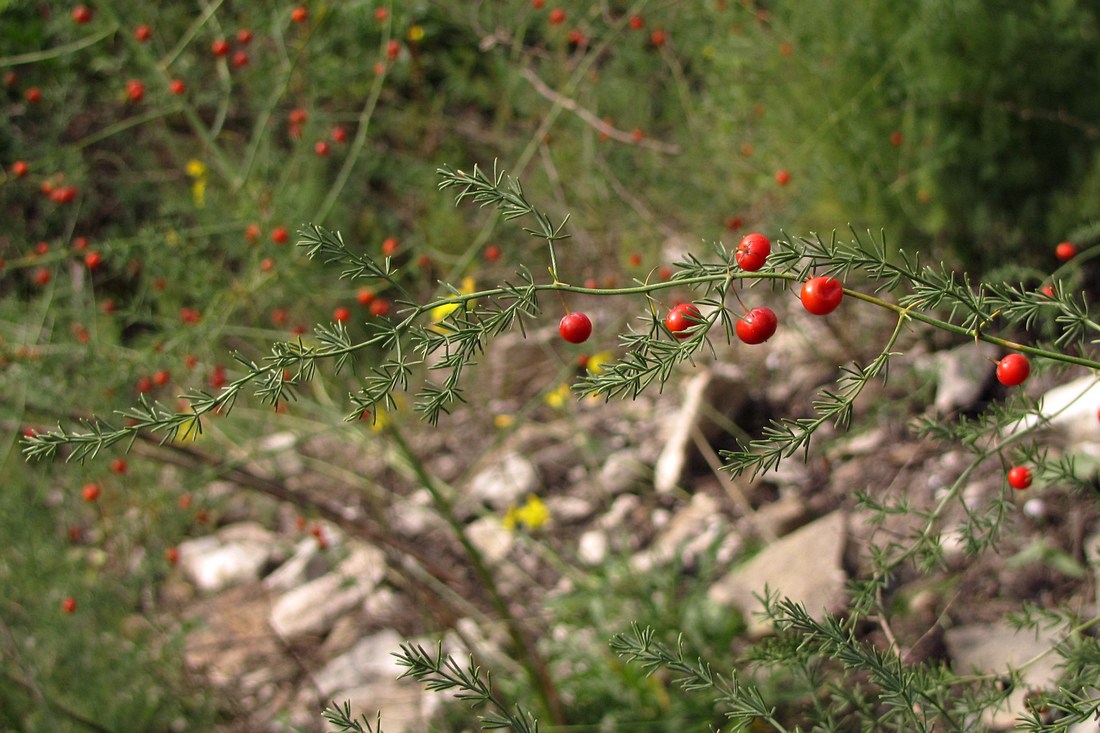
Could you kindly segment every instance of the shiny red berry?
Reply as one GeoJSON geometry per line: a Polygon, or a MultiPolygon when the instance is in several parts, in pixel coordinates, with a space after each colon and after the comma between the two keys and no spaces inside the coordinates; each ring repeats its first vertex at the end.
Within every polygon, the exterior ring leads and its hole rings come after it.
{"type": "Polygon", "coordinates": [[[554,8],[549,15],[549,21],[551,25],[558,25],[564,22],[566,18],[566,14],[564,10],[560,8],[554,8]]]}
{"type": "Polygon", "coordinates": [[[211,46],[211,52],[217,57],[224,57],[228,55],[230,48],[228,41],[224,39],[216,39],[211,46]]]}
{"type": "Polygon", "coordinates": [[[78,5],[72,10],[71,15],[73,21],[78,24],[82,25],[91,21],[93,14],[91,10],[84,5],[78,5]]]}
{"type": "Polygon", "coordinates": [[[1030,373],[1030,364],[1026,356],[1016,353],[1012,353],[999,360],[996,371],[996,376],[999,382],[1006,386],[1016,386],[1023,383],[1028,377],[1030,373]]]}
{"type": "Polygon", "coordinates": [[[169,89],[172,94],[178,96],[182,95],[186,90],[186,86],[184,82],[175,78],[169,84],[169,89]]]}
{"type": "Polygon", "coordinates": [[[742,238],[736,250],[735,257],[736,262],[744,271],[753,272],[760,270],[764,265],[771,249],[770,242],[764,235],[757,233],[751,233],[742,238]]]}
{"type": "Polygon", "coordinates": [[[24,161],[19,160],[13,163],[11,167],[11,172],[15,177],[20,178],[26,176],[29,171],[29,165],[24,161]]]}
{"type": "Polygon", "coordinates": [[[803,284],[801,291],[801,301],[805,309],[809,312],[816,315],[825,315],[830,313],[838,307],[843,297],[843,286],[837,279],[825,276],[818,276],[810,279],[803,284]]]}
{"type": "Polygon", "coordinates": [[[691,303],[681,303],[673,307],[666,316],[665,323],[666,328],[677,338],[686,339],[694,335],[687,330],[703,321],[698,307],[691,303]]]}
{"type": "Polygon", "coordinates": [[[1073,258],[1078,252],[1076,245],[1071,242],[1066,241],[1058,244],[1055,249],[1055,255],[1058,260],[1062,262],[1065,262],[1073,258]]]}
{"type": "Polygon", "coordinates": [[[77,601],[71,596],[64,598],[61,604],[61,608],[64,613],[71,614],[75,612],[77,608],[77,601]]]}
{"type": "Polygon", "coordinates": [[[297,6],[292,10],[291,19],[294,23],[304,23],[309,17],[308,9],[303,6],[297,6]]]}
{"type": "Polygon", "coordinates": [[[785,170],[778,170],[775,175],[775,179],[778,185],[783,186],[787,185],[789,183],[791,176],[789,172],[785,170]]]}
{"type": "Polygon", "coordinates": [[[127,96],[130,102],[135,103],[141,102],[144,97],[145,89],[143,82],[139,80],[129,80],[126,86],[127,92],[127,96]]]}
{"type": "Polygon", "coordinates": [[[272,241],[277,244],[285,244],[289,238],[289,234],[286,227],[280,226],[272,230],[271,237],[272,241]]]}
{"type": "Polygon", "coordinates": [[[147,25],[143,24],[136,27],[134,31],[134,37],[139,43],[144,43],[150,40],[152,33],[151,28],[147,25]]]}
{"type": "Polygon", "coordinates": [[[351,313],[347,307],[339,307],[334,310],[333,315],[334,320],[340,322],[346,322],[350,319],[351,313]]]}
{"type": "Polygon", "coordinates": [[[563,339],[571,343],[577,344],[585,342],[590,337],[592,330],[592,323],[588,316],[583,313],[577,312],[572,312],[562,318],[559,325],[559,332],[563,339]]]}
{"type": "Polygon", "coordinates": [[[1010,486],[1017,490],[1024,490],[1031,486],[1032,482],[1032,474],[1030,469],[1025,466],[1015,466],[1008,471],[1007,476],[1007,480],[1010,486]]]}
{"type": "Polygon", "coordinates": [[[85,502],[95,502],[100,497],[101,491],[99,484],[93,482],[84,485],[82,489],[82,497],[85,502]]]}
{"type": "Polygon", "coordinates": [[[778,323],[775,313],[767,307],[757,307],[750,310],[745,316],[738,320],[735,328],[738,338],[744,343],[753,345],[765,342],[776,332],[778,323]]]}

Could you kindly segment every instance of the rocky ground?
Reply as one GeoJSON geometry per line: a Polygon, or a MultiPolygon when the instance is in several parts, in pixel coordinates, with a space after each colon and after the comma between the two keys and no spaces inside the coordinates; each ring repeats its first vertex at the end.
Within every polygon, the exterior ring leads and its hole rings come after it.
{"type": "MultiPolygon", "coordinates": [[[[520,616],[538,614],[546,600],[573,587],[572,568],[592,574],[616,560],[640,575],[667,568],[691,576],[702,557],[716,557],[720,571],[704,578],[707,603],[745,615],[750,635],[767,632],[753,617],[765,584],[816,609],[844,610],[847,580],[865,570],[868,544],[905,524],[870,525],[853,507],[856,489],[884,497],[905,494],[916,506],[929,508],[970,462],[962,447],[914,438],[911,418],[934,409],[950,420],[1004,397],[990,378],[996,351],[973,343],[933,343],[926,334],[908,334],[887,386],[874,385],[859,400],[854,428],[845,434],[824,426],[808,454],[753,482],[718,470],[720,450],[733,447],[733,435],[756,435],[768,417],[809,415],[812,397],[852,354],[870,358],[876,347],[838,333],[831,322],[800,320],[760,349],[726,348],[686,369],[664,389],[632,402],[548,404],[538,396],[562,377],[564,361],[551,331],[501,338],[479,368],[485,393],[502,396],[445,419],[440,430],[409,426],[409,441],[443,491],[452,493],[455,515],[520,616]],[[511,426],[493,416],[529,410],[511,426]]],[[[246,462],[209,491],[224,498],[216,529],[181,546],[180,570],[164,593],[164,613],[185,623],[188,664],[224,690],[236,708],[227,730],[322,730],[321,709],[335,699],[371,716],[381,707],[386,733],[424,730],[440,701],[399,676],[392,654],[407,639],[474,651],[491,661],[500,635],[484,591],[412,467],[383,437],[360,430],[354,436],[274,434],[257,444],[246,462]]],[[[1009,530],[996,551],[971,561],[952,530],[963,511],[947,518],[941,538],[952,582],[946,585],[912,574],[898,580],[899,613],[893,631],[913,659],[940,657],[962,668],[1005,669],[1048,645],[1003,624],[1002,616],[1025,601],[1095,610],[1100,537],[1096,499],[1052,485],[1013,494],[1009,530]]],[[[1043,436],[1055,452],[1077,454],[1086,470],[1100,459],[1100,389],[1087,376],[1043,374],[1027,386],[1057,418],[1043,436]]],[[[973,503],[1006,492],[1002,466],[994,461],[971,476],[964,493],[973,503]]],[[[1029,684],[1041,685],[1056,672],[1049,664],[1029,669],[1029,684]]],[[[596,629],[591,643],[602,644],[616,629],[596,629]]],[[[872,336],[891,324],[868,323],[860,334],[872,336]]],[[[991,722],[1009,728],[1014,708],[991,722]]]]}

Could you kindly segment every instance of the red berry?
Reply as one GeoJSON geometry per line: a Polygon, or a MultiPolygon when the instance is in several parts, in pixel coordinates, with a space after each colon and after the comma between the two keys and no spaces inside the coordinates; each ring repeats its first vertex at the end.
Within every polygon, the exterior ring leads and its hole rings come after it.
{"type": "Polygon", "coordinates": [[[769,240],[763,235],[758,233],[751,233],[742,238],[736,250],[735,257],[736,261],[743,271],[753,272],[757,271],[763,267],[770,252],[771,248],[769,240]]]}
{"type": "Polygon", "coordinates": [[[11,172],[15,177],[20,178],[26,176],[29,171],[29,165],[24,161],[19,160],[13,163],[11,167],[11,172]]]}
{"type": "Polygon", "coordinates": [[[178,96],[182,95],[186,90],[186,86],[184,82],[174,78],[169,85],[169,89],[172,94],[178,96]]]}
{"type": "Polygon", "coordinates": [[[286,227],[280,226],[272,230],[271,237],[272,241],[277,244],[284,244],[288,241],[289,237],[288,231],[286,227]]]}
{"type": "Polygon", "coordinates": [[[82,489],[82,496],[83,500],[90,503],[96,501],[99,497],[101,493],[101,489],[99,485],[93,482],[84,485],[82,489]]]}
{"type": "Polygon", "coordinates": [[[739,339],[746,344],[754,345],[765,342],[775,333],[778,324],[776,315],[772,310],[766,307],[757,307],[752,309],[743,317],[737,321],[736,332],[739,339]]]}
{"type": "Polygon", "coordinates": [[[776,172],[775,177],[776,182],[781,186],[785,186],[789,183],[791,176],[789,172],[785,170],[780,170],[776,172]]]}
{"type": "Polygon", "coordinates": [[[732,231],[735,231],[741,228],[743,224],[743,219],[739,216],[728,216],[724,221],[726,228],[732,231]]]}
{"type": "Polygon", "coordinates": [[[118,474],[126,474],[128,467],[128,465],[126,460],[122,458],[116,458],[111,462],[110,467],[111,471],[118,474]]]}
{"type": "Polygon", "coordinates": [[[532,0],[532,5],[534,9],[543,9],[545,2],[545,0],[532,0]]]}
{"type": "Polygon", "coordinates": [[[75,612],[77,608],[77,601],[71,596],[64,598],[61,604],[61,608],[64,613],[71,614],[75,612]]]}
{"type": "Polygon", "coordinates": [[[76,187],[72,186],[65,186],[58,188],[52,189],[50,193],[50,199],[56,203],[63,204],[72,202],[75,198],[78,192],[76,187]]]}
{"type": "Polygon", "coordinates": [[[639,30],[643,28],[645,24],[644,20],[641,16],[635,15],[630,18],[629,23],[629,27],[635,30],[639,30]]]}
{"type": "Polygon", "coordinates": [[[639,267],[642,263],[642,258],[640,254],[636,253],[632,253],[629,257],[629,263],[631,267],[639,267]]]}
{"type": "Polygon", "coordinates": [[[1055,255],[1058,260],[1062,262],[1065,262],[1073,258],[1077,253],[1077,247],[1071,242],[1066,241],[1058,244],[1055,249],[1055,255]]]}
{"type": "Polygon", "coordinates": [[[391,237],[384,240],[381,247],[382,254],[387,257],[392,257],[397,251],[399,246],[398,239],[391,237]]]}
{"type": "Polygon", "coordinates": [[[275,267],[275,263],[273,259],[269,258],[266,258],[261,261],[260,267],[261,271],[266,273],[273,271],[275,267]]]}
{"type": "Polygon", "coordinates": [[[333,128],[330,135],[333,142],[340,143],[344,143],[347,138],[347,133],[346,128],[339,126],[333,128]]]}
{"type": "Polygon", "coordinates": [[[211,46],[211,52],[217,57],[224,57],[228,55],[230,48],[228,41],[224,39],[216,39],[211,46]]]}
{"type": "Polygon", "coordinates": [[[291,13],[291,20],[295,23],[299,24],[304,22],[308,19],[309,15],[308,9],[303,6],[296,6],[291,13]]]}
{"type": "Polygon", "coordinates": [[[349,320],[351,315],[350,309],[346,307],[339,307],[334,310],[333,315],[334,320],[341,322],[345,322],[349,320]]]}
{"type": "Polygon", "coordinates": [[[144,84],[138,80],[129,80],[126,85],[127,91],[127,96],[130,102],[135,103],[142,101],[145,91],[144,84]]]}
{"type": "Polygon", "coordinates": [[[85,237],[81,236],[82,237],[76,237],[73,241],[74,250],[79,251],[77,252],[86,250],[89,244],[89,240],[85,237]]]}
{"type": "Polygon", "coordinates": [[[140,393],[147,393],[153,390],[153,383],[151,378],[147,377],[140,377],[136,384],[136,390],[140,393]]]}
{"type": "Polygon", "coordinates": [[[559,331],[563,339],[571,343],[577,344],[585,342],[590,336],[592,331],[592,323],[588,316],[583,313],[577,312],[573,312],[568,314],[561,319],[559,326],[559,331]]]}
{"type": "Polygon", "coordinates": [[[689,338],[692,334],[688,332],[688,329],[698,324],[703,319],[699,310],[693,303],[681,303],[673,307],[666,316],[665,323],[666,327],[676,338],[683,339],[689,338]]]}
{"type": "Polygon", "coordinates": [[[46,286],[52,280],[52,274],[47,268],[37,268],[32,276],[33,282],[40,287],[46,286]]]}
{"type": "Polygon", "coordinates": [[[247,45],[253,40],[253,32],[247,28],[241,28],[236,35],[237,42],[241,45],[247,45]]]}
{"type": "Polygon", "coordinates": [[[209,381],[210,386],[214,389],[221,389],[227,383],[226,368],[222,365],[216,365],[214,368],[209,381]]]}
{"type": "Polygon", "coordinates": [[[666,33],[662,30],[654,30],[650,38],[652,44],[657,47],[660,47],[664,45],[666,41],[666,33]]]}
{"type": "Polygon", "coordinates": [[[234,68],[242,68],[248,65],[250,59],[247,52],[243,50],[239,50],[234,53],[231,62],[234,68]]]}
{"type": "Polygon", "coordinates": [[[1026,356],[1016,353],[1012,353],[999,360],[996,371],[996,377],[1004,386],[1016,386],[1024,382],[1030,374],[1030,364],[1026,356]]]}
{"type": "Polygon", "coordinates": [[[188,307],[182,307],[179,312],[181,322],[191,325],[198,324],[201,320],[201,313],[196,309],[188,307]]]}
{"type": "Polygon", "coordinates": [[[1029,468],[1025,466],[1015,466],[1008,471],[1007,476],[1007,480],[1010,486],[1017,490],[1023,490],[1028,488],[1032,482],[1032,474],[1029,468]]]}
{"type": "Polygon", "coordinates": [[[86,254],[84,258],[84,263],[88,268],[93,270],[99,267],[102,263],[102,254],[93,251],[86,254]]]}
{"type": "Polygon", "coordinates": [[[390,311],[391,306],[388,300],[377,298],[370,304],[369,311],[371,315],[382,317],[386,316],[390,311]]]}
{"type": "Polygon", "coordinates": [[[495,262],[500,259],[502,252],[499,246],[491,244],[485,248],[484,255],[485,259],[490,262],[495,262]]]}
{"type": "Polygon", "coordinates": [[[49,249],[49,243],[45,241],[41,241],[35,244],[35,253],[40,256],[48,253],[49,249]]]}
{"type": "Polygon", "coordinates": [[[375,300],[376,296],[372,289],[364,287],[357,292],[357,300],[361,305],[368,306],[375,300]]]}
{"type": "Polygon", "coordinates": [[[386,51],[386,55],[389,60],[393,61],[397,59],[400,53],[400,43],[395,40],[390,40],[387,44],[386,51]]]}
{"type": "Polygon", "coordinates": [[[26,90],[24,95],[27,102],[32,104],[36,104],[41,101],[42,96],[41,91],[38,87],[31,87],[26,90]]]}
{"type": "Polygon", "coordinates": [[[168,563],[173,566],[178,564],[180,557],[180,550],[175,546],[165,549],[165,558],[168,563]]]}
{"type": "Polygon", "coordinates": [[[558,25],[564,22],[566,18],[566,14],[564,10],[560,8],[554,8],[549,15],[549,23],[552,25],[558,25]]]}
{"type": "Polygon", "coordinates": [[[315,143],[314,149],[316,155],[322,157],[328,156],[329,151],[329,145],[325,140],[320,140],[315,143]]]}
{"type": "Polygon", "coordinates": [[[305,123],[308,119],[308,114],[306,110],[302,108],[294,108],[288,115],[288,122],[293,125],[300,125],[305,123]]]}
{"type": "Polygon", "coordinates": [[[154,374],[153,381],[158,386],[165,386],[170,380],[170,373],[166,370],[159,370],[154,374]]]}
{"type": "Polygon", "coordinates": [[[387,8],[383,7],[380,7],[375,9],[375,18],[379,23],[383,22],[387,19],[389,14],[387,8]]]}
{"type": "Polygon", "coordinates": [[[72,19],[75,23],[83,25],[91,21],[93,14],[89,8],[83,5],[78,5],[72,10],[71,15],[72,19]]]}
{"type": "Polygon", "coordinates": [[[843,287],[839,280],[825,276],[819,276],[809,279],[801,288],[801,301],[805,309],[809,312],[816,315],[825,315],[830,313],[838,307],[843,297],[843,287]]]}
{"type": "Polygon", "coordinates": [[[150,40],[152,33],[151,28],[147,25],[143,24],[134,29],[134,36],[137,41],[141,43],[144,43],[150,40]]]}
{"type": "Polygon", "coordinates": [[[900,147],[904,140],[903,134],[899,131],[893,131],[890,136],[890,141],[892,145],[896,147],[900,147]]]}

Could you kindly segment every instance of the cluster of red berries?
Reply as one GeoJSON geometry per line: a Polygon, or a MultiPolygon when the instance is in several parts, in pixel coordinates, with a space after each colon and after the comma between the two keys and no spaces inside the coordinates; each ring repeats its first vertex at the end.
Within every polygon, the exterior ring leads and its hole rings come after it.
{"type": "MultiPolygon", "coordinates": [[[[812,314],[822,316],[833,312],[839,306],[844,294],[842,283],[828,275],[809,278],[802,286],[800,296],[803,307],[812,314]]],[[[738,338],[744,343],[752,345],[766,342],[777,330],[778,318],[772,309],[762,306],[750,308],[745,315],[738,319],[735,328],[738,338]]],[[[761,233],[751,233],[742,238],[735,252],[735,261],[741,269],[747,272],[756,272],[763,267],[771,251],[770,241],[761,233]]],[[[665,327],[675,338],[684,339],[691,336],[693,327],[705,322],[698,307],[692,303],[681,303],[672,307],[665,318],[665,327]]],[[[559,330],[562,337],[570,343],[582,343],[588,339],[592,331],[591,321],[584,313],[573,312],[566,315],[559,324],[559,330]]]]}

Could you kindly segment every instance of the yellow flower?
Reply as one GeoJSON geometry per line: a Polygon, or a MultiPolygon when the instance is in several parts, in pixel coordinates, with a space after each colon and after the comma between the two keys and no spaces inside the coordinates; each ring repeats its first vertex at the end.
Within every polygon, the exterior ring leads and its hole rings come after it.
{"type": "Polygon", "coordinates": [[[185,170],[187,175],[193,178],[201,178],[205,176],[207,170],[205,165],[200,161],[196,159],[190,159],[186,165],[185,170]]]}
{"type": "Polygon", "coordinates": [[[418,25],[414,25],[408,30],[407,39],[411,42],[419,42],[424,38],[425,32],[422,26],[418,25]]]}
{"type": "Polygon", "coordinates": [[[515,421],[515,416],[508,414],[499,414],[494,417],[494,426],[499,429],[505,429],[512,426],[515,421]]]}
{"type": "Polygon", "coordinates": [[[506,513],[502,521],[505,528],[511,531],[516,529],[521,524],[529,530],[533,530],[547,523],[551,517],[549,509],[537,496],[531,495],[522,507],[510,507],[506,513]]]}
{"type": "MultiPolygon", "coordinates": [[[[437,324],[444,320],[448,316],[460,307],[460,302],[452,302],[437,306],[430,311],[429,315],[432,321],[437,324]]],[[[462,284],[459,290],[462,295],[468,295],[474,292],[475,288],[475,280],[471,277],[467,277],[463,279],[462,284]]],[[[472,300],[468,303],[472,306],[472,300]]]]}
{"type": "Polygon", "coordinates": [[[544,399],[546,404],[555,409],[562,409],[571,395],[571,390],[568,384],[562,383],[555,389],[547,394],[544,399]]]}
{"type": "Polygon", "coordinates": [[[174,438],[174,442],[181,443],[197,441],[201,437],[202,429],[200,418],[196,415],[182,422],[174,438]]]}
{"type": "Polygon", "coordinates": [[[590,356],[587,361],[586,368],[589,374],[598,374],[603,371],[603,366],[613,360],[613,355],[611,351],[601,351],[590,356]]]}
{"type": "Polygon", "coordinates": [[[375,411],[371,427],[372,432],[379,433],[386,429],[391,424],[391,418],[388,411],[381,405],[377,405],[375,411]]]}

